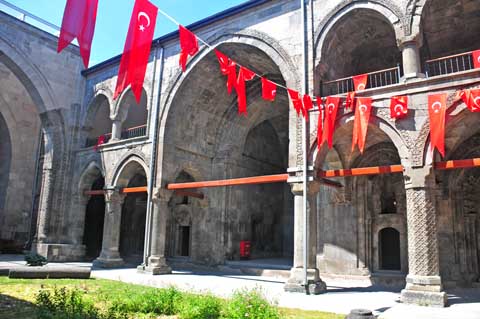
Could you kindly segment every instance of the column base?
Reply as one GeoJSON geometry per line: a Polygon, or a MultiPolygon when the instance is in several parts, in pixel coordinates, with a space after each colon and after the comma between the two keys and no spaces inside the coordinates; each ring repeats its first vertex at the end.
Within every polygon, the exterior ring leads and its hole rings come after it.
{"type": "Polygon", "coordinates": [[[307,269],[307,276],[308,284],[309,285],[305,286],[304,281],[304,273],[302,268],[292,268],[290,272],[290,277],[283,288],[287,292],[304,293],[317,295],[326,292],[327,288],[325,282],[322,281],[319,276],[319,270],[315,268],[313,269],[307,269]]]}
{"type": "Polygon", "coordinates": [[[150,256],[148,260],[149,260],[148,266],[142,265],[138,266],[137,268],[137,272],[144,273],[152,275],[159,275],[168,274],[172,273],[172,270],[170,266],[166,263],[166,259],[164,257],[154,256],[150,256]]]}
{"type": "Polygon", "coordinates": [[[124,266],[125,264],[124,260],[120,257],[113,257],[115,258],[109,257],[103,257],[101,256],[99,257],[93,261],[92,266],[98,268],[107,268],[105,269],[114,268],[118,268],[124,266]]]}
{"type": "Polygon", "coordinates": [[[442,290],[441,279],[439,276],[407,276],[406,281],[407,281],[406,288],[401,291],[400,302],[407,304],[413,304],[422,306],[445,307],[447,304],[447,294],[442,290]]]}

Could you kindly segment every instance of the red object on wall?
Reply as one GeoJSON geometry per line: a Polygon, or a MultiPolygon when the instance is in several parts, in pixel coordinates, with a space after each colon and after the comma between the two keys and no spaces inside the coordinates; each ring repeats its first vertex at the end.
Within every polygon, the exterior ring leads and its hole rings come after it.
{"type": "Polygon", "coordinates": [[[250,253],[251,243],[252,242],[243,240],[241,241],[240,242],[240,258],[243,259],[249,259],[250,257],[250,253]]]}

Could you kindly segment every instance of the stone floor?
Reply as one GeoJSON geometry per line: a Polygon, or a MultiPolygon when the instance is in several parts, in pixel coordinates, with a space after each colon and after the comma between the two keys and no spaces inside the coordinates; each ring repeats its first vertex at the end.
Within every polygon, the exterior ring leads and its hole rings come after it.
{"type": "MultiPolygon", "coordinates": [[[[98,269],[92,269],[92,277],[121,281],[155,287],[165,287],[174,285],[183,290],[195,292],[209,292],[222,297],[229,297],[235,289],[260,287],[271,301],[277,302],[279,306],[283,307],[332,312],[346,314],[355,308],[364,308],[372,310],[383,319],[415,318],[436,319],[449,318],[476,319],[480,318],[480,289],[460,289],[449,291],[449,308],[431,308],[398,304],[399,291],[390,291],[370,286],[370,283],[364,280],[355,280],[325,279],[328,287],[328,293],[316,296],[287,293],[283,291],[284,279],[280,278],[261,276],[248,276],[229,271],[214,271],[203,268],[188,269],[184,267],[174,267],[173,274],[158,276],[154,276],[138,273],[135,268],[125,268],[112,270],[98,269]]],[[[8,268],[24,264],[21,256],[0,255],[0,268],[8,268]]],[[[65,263],[63,265],[90,267],[90,263],[65,263]]],[[[60,264],[51,263],[49,267],[55,267],[60,264]]],[[[250,262],[249,266],[256,266],[250,262]]]]}

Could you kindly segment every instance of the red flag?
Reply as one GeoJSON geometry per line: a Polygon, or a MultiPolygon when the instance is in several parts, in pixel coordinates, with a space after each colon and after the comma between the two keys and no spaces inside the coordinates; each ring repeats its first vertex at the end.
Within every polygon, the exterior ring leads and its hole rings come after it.
{"type": "Polygon", "coordinates": [[[136,0],[131,17],[129,29],[123,53],[120,64],[119,71],[114,98],[115,99],[131,84],[132,91],[138,103],[140,102],[146,69],[150,53],[157,16],[158,8],[147,0],[136,0]]]}
{"type": "Polygon", "coordinates": [[[480,112],[480,89],[466,89],[468,90],[464,90],[457,92],[457,98],[461,98],[471,112],[480,112]]]}
{"type": "Polygon", "coordinates": [[[105,144],[106,140],[106,136],[104,135],[102,135],[97,138],[97,142],[95,146],[94,145],[94,150],[97,151],[98,151],[100,145],[105,144]]]}
{"type": "Polygon", "coordinates": [[[247,68],[242,66],[239,71],[237,82],[235,88],[236,86],[238,105],[238,110],[239,114],[247,114],[246,92],[246,88],[245,81],[249,81],[253,79],[255,77],[255,73],[247,68]]]}
{"type": "Polygon", "coordinates": [[[220,66],[221,73],[228,76],[227,79],[227,90],[230,95],[232,91],[232,90],[236,85],[237,78],[236,73],[236,63],[219,51],[215,49],[215,53],[219,62],[220,66]]]}
{"type": "Polygon", "coordinates": [[[354,150],[357,144],[362,155],[364,151],[368,126],[372,105],[372,98],[357,98],[353,131],[352,148],[352,153],[354,150]]]}
{"type": "Polygon", "coordinates": [[[473,51],[472,54],[474,66],[474,68],[480,68],[480,50],[475,50],[477,51],[473,51]]]}
{"type": "Polygon", "coordinates": [[[366,89],[368,78],[368,74],[364,74],[355,76],[352,77],[354,85],[354,90],[357,91],[362,91],[366,89]]]}
{"type": "Polygon", "coordinates": [[[185,72],[186,71],[186,67],[188,56],[194,56],[198,52],[199,48],[197,39],[195,35],[190,31],[181,25],[179,25],[179,30],[180,46],[181,48],[179,64],[182,68],[182,71],[185,72]]]}
{"type": "Polygon", "coordinates": [[[353,110],[354,103],[355,99],[355,93],[353,90],[352,92],[348,92],[346,98],[345,105],[345,109],[349,110],[353,110]]]}
{"type": "Polygon", "coordinates": [[[299,92],[296,91],[291,89],[287,89],[288,92],[294,108],[296,111],[297,112],[297,116],[300,116],[300,114],[302,111],[303,107],[303,103],[301,98],[299,92]]]}
{"type": "Polygon", "coordinates": [[[446,104],[447,94],[436,94],[434,95],[429,95],[428,98],[429,115],[430,121],[430,137],[432,148],[436,148],[444,158],[445,154],[444,140],[445,132],[445,126],[446,104]]]}
{"type": "Polygon", "coordinates": [[[85,67],[88,68],[92,42],[95,28],[96,19],[98,4],[98,0],[67,0],[66,4],[58,43],[57,52],[61,52],[65,48],[77,37],[80,48],[80,51],[85,67]]]}
{"type": "Polygon", "coordinates": [[[320,149],[322,145],[323,131],[323,116],[324,110],[321,97],[317,97],[317,104],[319,111],[318,121],[317,126],[317,148],[320,149]]]}
{"type": "Polygon", "coordinates": [[[304,95],[303,98],[303,104],[302,113],[305,118],[306,121],[310,120],[309,119],[309,110],[313,108],[313,103],[311,97],[308,95],[304,95]]]}
{"type": "Polygon", "coordinates": [[[396,119],[400,119],[405,117],[408,113],[408,96],[395,96],[391,98],[390,109],[391,114],[391,118],[396,119]]]}
{"type": "Polygon", "coordinates": [[[274,101],[276,97],[277,87],[277,85],[266,78],[264,77],[261,78],[262,84],[262,98],[268,101],[274,101]]]}
{"type": "Polygon", "coordinates": [[[324,111],[324,120],[322,144],[326,141],[328,141],[329,150],[333,147],[333,138],[335,127],[336,117],[338,109],[340,102],[340,97],[327,97],[326,99],[324,111]]]}

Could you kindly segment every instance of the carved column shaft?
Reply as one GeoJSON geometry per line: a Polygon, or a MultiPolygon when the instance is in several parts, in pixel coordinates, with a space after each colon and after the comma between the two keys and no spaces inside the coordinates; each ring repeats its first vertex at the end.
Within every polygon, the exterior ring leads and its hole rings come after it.
{"type": "Polygon", "coordinates": [[[112,141],[119,140],[121,139],[122,123],[120,120],[115,120],[113,121],[112,122],[112,137],[111,139],[112,141]]]}
{"type": "Polygon", "coordinates": [[[420,55],[420,48],[423,44],[423,40],[421,34],[417,34],[419,35],[409,36],[399,40],[398,45],[402,53],[403,67],[404,75],[405,79],[423,77],[422,70],[420,55]]]}
{"type": "Polygon", "coordinates": [[[411,188],[406,190],[407,204],[408,243],[409,267],[409,274],[419,276],[439,276],[439,264],[435,208],[433,203],[427,193],[426,188],[418,189],[411,188]]]}
{"type": "Polygon", "coordinates": [[[102,250],[100,256],[95,260],[94,264],[98,266],[106,268],[115,267],[123,265],[123,261],[120,255],[119,250],[121,223],[121,219],[122,205],[126,196],[121,194],[115,190],[108,190],[105,194],[105,214],[102,245],[102,250]]]}

